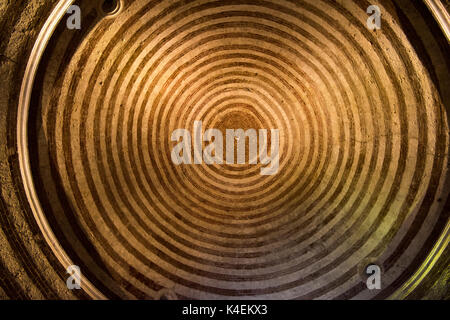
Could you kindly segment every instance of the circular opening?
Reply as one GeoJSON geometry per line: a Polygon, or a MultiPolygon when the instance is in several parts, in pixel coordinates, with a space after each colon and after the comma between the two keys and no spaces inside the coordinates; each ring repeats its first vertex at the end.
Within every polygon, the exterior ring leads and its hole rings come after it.
{"type": "Polygon", "coordinates": [[[101,7],[103,12],[106,14],[112,14],[116,12],[119,8],[119,0],[104,0],[101,7]]]}

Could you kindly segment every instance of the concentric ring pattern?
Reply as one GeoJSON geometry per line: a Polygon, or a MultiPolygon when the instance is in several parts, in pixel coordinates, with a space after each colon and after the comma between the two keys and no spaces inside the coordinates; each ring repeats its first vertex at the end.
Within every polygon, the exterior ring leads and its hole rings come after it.
{"type": "Polygon", "coordinates": [[[388,296],[406,280],[422,261],[416,261],[419,253],[432,247],[431,236],[448,221],[441,201],[447,197],[444,185],[448,167],[448,116],[436,86],[398,22],[393,5],[388,0],[377,3],[382,11],[382,29],[371,31],[366,26],[368,1],[267,0],[169,1],[122,0],[119,12],[106,18],[99,15],[98,4],[79,3],[83,11],[82,29],[78,31],[60,27],[51,43],[40,82],[44,89],[34,116],[36,160],[35,176],[48,220],[69,255],[89,279],[109,298],[158,298],[162,289],[179,298],[211,299],[230,298],[289,299],[379,298],[388,296]],[[175,165],[171,160],[171,132],[182,127],[192,132],[195,121],[202,121],[203,129],[278,129],[280,133],[280,167],[276,175],[260,175],[261,165],[175,165]],[[382,290],[367,291],[360,270],[370,262],[383,266],[382,290]]]}

